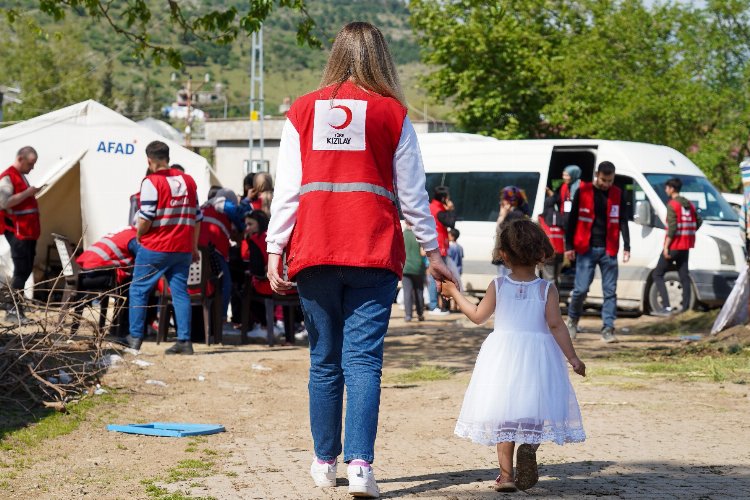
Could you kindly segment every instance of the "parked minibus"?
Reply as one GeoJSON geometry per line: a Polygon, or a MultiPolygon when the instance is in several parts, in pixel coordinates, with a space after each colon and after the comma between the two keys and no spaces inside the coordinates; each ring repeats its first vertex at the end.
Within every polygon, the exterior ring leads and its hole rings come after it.
{"type": "MultiPolygon", "coordinates": [[[[683,183],[682,195],[694,203],[704,222],[697,234],[695,248],[691,251],[689,264],[694,294],[688,307],[721,305],[727,297],[745,260],[745,251],[740,237],[737,214],[696,165],[681,153],[669,147],[635,142],[573,139],[531,140],[500,140],[471,134],[451,133],[431,133],[418,136],[426,173],[426,186],[429,193],[438,185],[448,185],[456,209],[457,227],[461,234],[459,242],[464,247],[463,282],[467,291],[479,294],[484,292],[498,270],[490,262],[499,208],[499,192],[504,186],[515,185],[525,190],[535,221],[542,212],[546,186],[555,189],[561,184],[562,170],[570,164],[578,165],[582,170],[582,180],[592,181],[596,165],[606,160],[617,166],[615,184],[623,190],[623,213],[629,220],[631,257],[628,263],[622,262],[622,242],[619,256],[618,309],[646,312],[661,312],[661,305],[651,276],[662,250],[665,236],[666,208],[665,182],[672,177],[679,177],[683,183]]],[[[682,307],[681,287],[676,271],[672,269],[665,277],[672,307],[682,307]]],[[[586,302],[591,306],[601,305],[603,297],[598,269],[586,302]]],[[[561,296],[566,297],[572,287],[575,266],[564,269],[561,281],[561,296]]]]}

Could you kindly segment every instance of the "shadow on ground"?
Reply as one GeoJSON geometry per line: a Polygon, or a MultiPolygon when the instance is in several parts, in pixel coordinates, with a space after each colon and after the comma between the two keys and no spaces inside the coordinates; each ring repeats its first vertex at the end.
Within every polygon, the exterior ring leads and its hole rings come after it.
{"type": "MultiPolygon", "coordinates": [[[[641,462],[621,464],[609,461],[585,461],[560,464],[540,465],[540,481],[536,486],[526,491],[526,495],[538,497],[555,496],[585,497],[698,498],[748,498],[750,494],[750,469],[742,467],[718,466],[696,466],[671,462],[641,462]]],[[[449,498],[496,498],[500,495],[492,490],[492,479],[497,473],[497,469],[474,469],[469,470],[410,476],[380,480],[387,492],[382,496],[392,498],[415,496],[439,496],[449,498]],[[418,483],[394,490],[386,486],[395,483],[418,483]]]]}

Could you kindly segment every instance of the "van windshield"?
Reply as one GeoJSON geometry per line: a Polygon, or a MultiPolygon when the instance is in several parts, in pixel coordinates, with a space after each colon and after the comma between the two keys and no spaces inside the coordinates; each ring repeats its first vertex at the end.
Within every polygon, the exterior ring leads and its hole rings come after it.
{"type": "Polygon", "coordinates": [[[539,182],[540,174],[536,172],[462,172],[460,173],[427,173],[426,178],[426,187],[431,199],[435,187],[441,185],[449,186],[451,198],[455,206],[456,215],[458,220],[473,221],[496,221],[499,213],[499,195],[502,188],[513,185],[519,187],[525,191],[531,211],[533,212],[539,182]]]}
{"type": "Polygon", "coordinates": [[[738,222],[737,214],[706,177],[699,176],[660,174],[645,174],[645,177],[665,204],[667,200],[667,196],[664,190],[666,181],[671,178],[677,177],[684,183],[680,194],[692,202],[703,219],[709,221],[719,221],[738,222]]]}

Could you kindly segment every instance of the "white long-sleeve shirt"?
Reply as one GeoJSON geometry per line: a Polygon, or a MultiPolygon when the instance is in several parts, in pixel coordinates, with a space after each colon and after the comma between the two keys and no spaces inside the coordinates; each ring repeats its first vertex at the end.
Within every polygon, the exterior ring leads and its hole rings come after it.
{"type": "MultiPolygon", "coordinates": [[[[438,248],[436,226],[429,209],[429,201],[425,186],[425,174],[415,130],[407,116],[403,123],[401,136],[393,158],[394,186],[405,220],[412,226],[412,230],[425,252],[438,248]]],[[[274,195],[271,207],[271,215],[266,240],[269,253],[281,254],[288,243],[293,229],[296,223],[302,175],[302,166],[299,133],[288,119],[282,131],[276,176],[274,195]]]]}

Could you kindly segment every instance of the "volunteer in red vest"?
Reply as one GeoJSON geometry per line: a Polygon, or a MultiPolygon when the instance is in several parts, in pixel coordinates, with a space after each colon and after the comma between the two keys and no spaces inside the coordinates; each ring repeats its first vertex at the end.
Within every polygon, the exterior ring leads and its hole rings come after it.
{"type": "MultiPolygon", "coordinates": [[[[79,289],[85,292],[76,295],[76,304],[75,309],[78,314],[82,313],[85,303],[78,298],[87,297],[92,300],[95,295],[86,295],[86,291],[109,291],[119,294],[119,289],[124,290],[129,284],[135,259],[139,246],[135,227],[129,226],[112,233],[107,234],[97,241],[78,256],[76,260],[82,271],[79,275],[79,289]]],[[[123,343],[123,338],[129,330],[127,308],[130,302],[126,300],[124,305],[126,309],[119,313],[111,325],[110,331],[117,332],[111,339],[116,342],[123,343]]],[[[70,332],[75,332],[79,324],[76,317],[70,332]]]]}
{"type": "Polygon", "coordinates": [[[137,254],[129,293],[130,305],[129,311],[130,333],[125,339],[132,349],[141,349],[149,294],[163,274],[167,278],[171,291],[176,320],[177,342],[167,350],[166,354],[192,354],[191,331],[191,309],[187,286],[188,271],[192,260],[199,258],[198,241],[202,216],[198,203],[195,180],[188,175],[169,167],[169,147],[161,141],[153,141],[145,148],[150,174],[142,182],[140,194],[140,209],[137,215],[137,237],[141,247],[137,254]]]}
{"type": "Polygon", "coordinates": [[[9,244],[14,268],[11,286],[15,296],[9,300],[5,321],[19,325],[32,322],[24,315],[23,300],[23,291],[25,284],[32,272],[36,253],[36,244],[40,234],[40,217],[38,204],[35,196],[42,189],[30,185],[25,177],[33,170],[38,157],[36,150],[30,146],[26,146],[17,151],[15,163],[0,174],[0,208],[4,211],[0,217],[5,236],[9,244]]]}
{"type": "Polygon", "coordinates": [[[674,313],[684,312],[689,306],[691,298],[691,282],[688,264],[690,250],[695,244],[695,235],[702,222],[693,204],[688,200],[680,195],[682,181],[676,177],[668,180],[665,185],[665,191],[669,199],[667,203],[667,233],[665,238],[663,250],[653,274],[653,280],[661,299],[661,308],[653,311],[656,315],[670,315],[674,313]],[[682,301],[681,308],[674,308],[670,303],[664,280],[664,275],[672,263],[676,266],[682,288],[682,301]]]}
{"type": "MultiPolygon", "coordinates": [[[[433,197],[429,206],[431,214],[435,221],[438,238],[438,243],[440,254],[444,261],[447,257],[449,245],[449,229],[453,227],[455,222],[454,206],[450,198],[449,188],[446,186],[436,186],[433,191],[433,197]]],[[[429,299],[428,314],[439,316],[449,315],[449,301],[440,297],[438,293],[436,282],[428,272],[427,279],[427,284],[429,299]]]]}
{"type": "Polygon", "coordinates": [[[227,333],[235,330],[225,323],[232,292],[232,282],[229,265],[231,242],[233,235],[244,228],[244,222],[240,222],[242,218],[236,194],[230,190],[214,186],[209,192],[209,199],[201,208],[203,216],[199,240],[199,246],[213,249],[215,262],[221,270],[222,308],[222,315],[225,324],[223,328],[227,333]]]}
{"type": "Polygon", "coordinates": [[[623,262],[628,263],[630,256],[630,243],[627,214],[623,213],[622,191],[613,185],[615,177],[615,165],[605,160],[598,165],[593,183],[582,182],[573,200],[566,233],[566,258],[576,262],[575,286],[569,301],[567,325],[571,338],[575,339],[578,332],[578,324],[582,311],[584,302],[594,277],[596,267],[600,267],[603,295],[602,313],[603,326],[600,336],[604,342],[616,342],[615,325],[617,302],[616,292],[618,275],[618,255],[621,235],[624,243],[623,262]]]}
{"type": "Polygon", "coordinates": [[[291,289],[296,281],[309,336],[311,363],[309,383],[310,419],[315,455],[309,471],[317,487],[336,486],[336,459],[342,451],[341,437],[344,385],[347,393],[343,462],[348,463],[349,494],[373,498],[380,494],[371,468],[378,420],[384,337],[405,259],[405,250],[396,202],[398,197],[403,214],[428,257],[436,281],[454,280],[439,253],[434,219],[430,213],[421,156],[394,65],[382,33],[369,23],[356,22],[345,25],[335,38],[320,88],[294,101],[282,132],[271,221],[267,235],[268,275],[273,290],[280,294],[291,289]],[[286,254],[288,277],[282,275],[282,253],[286,254]]]}
{"type": "Polygon", "coordinates": [[[560,271],[563,261],[563,255],[565,250],[564,235],[564,230],[562,224],[562,215],[557,205],[557,198],[552,190],[548,187],[546,193],[543,212],[539,216],[538,220],[540,225],[548,237],[555,252],[554,256],[547,261],[542,268],[542,275],[545,280],[551,281],[557,285],[560,271]]]}

